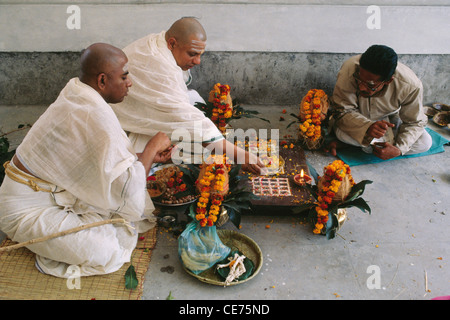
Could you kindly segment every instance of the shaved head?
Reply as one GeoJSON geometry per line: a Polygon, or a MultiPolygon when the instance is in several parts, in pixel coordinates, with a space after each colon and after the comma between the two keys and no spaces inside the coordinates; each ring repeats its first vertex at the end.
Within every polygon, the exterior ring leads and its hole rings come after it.
{"type": "Polygon", "coordinates": [[[111,45],[104,43],[95,43],[90,46],[82,51],[81,60],[81,69],[80,80],[87,83],[96,78],[99,73],[109,73],[120,64],[123,59],[127,59],[126,56],[122,50],[111,45]]]}
{"type": "Polygon", "coordinates": [[[203,27],[197,19],[192,17],[185,17],[176,21],[170,28],[166,33],[166,40],[170,38],[170,37],[174,37],[178,41],[185,44],[191,41],[195,38],[195,40],[203,41],[207,41],[206,33],[203,27]]]}
{"type": "Polygon", "coordinates": [[[206,33],[204,29],[197,19],[190,17],[185,17],[176,21],[165,34],[165,38],[168,47],[176,61],[177,65],[184,71],[188,70],[196,65],[200,64],[201,56],[205,51],[206,43],[206,33]]]}
{"type": "Polygon", "coordinates": [[[125,54],[121,49],[105,43],[95,43],[82,51],[81,58],[81,64],[80,81],[94,88],[104,99],[107,103],[117,103],[122,101],[127,94],[128,89],[131,85],[131,80],[128,79],[128,68],[127,64],[128,60],[125,54]]]}

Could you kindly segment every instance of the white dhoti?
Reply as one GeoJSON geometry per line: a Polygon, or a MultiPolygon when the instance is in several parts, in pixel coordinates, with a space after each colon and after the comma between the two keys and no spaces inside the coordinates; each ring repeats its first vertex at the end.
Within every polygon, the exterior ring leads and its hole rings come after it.
{"type": "MultiPolygon", "coordinates": [[[[55,190],[55,193],[36,191],[24,184],[16,182],[6,175],[0,189],[0,200],[4,214],[0,215],[0,225],[3,231],[14,241],[23,242],[99,221],[103,221],[115,217],[111,215],[103,215],[95,212],[93,208],[83,204],[67,191],[63,191],[55,185],[43,183],[37,183],[41,188],[55,190]]],[[[67,271],[69,266],[78,266],[81,275],[85,276],[110,273],[116,271],[125,263],[130,261],[130,257],[137,241],[137,232],[123,225],[106,224],[27,246],[36,254],[36,262],[38,267],[42,272],[59,277],[68,277],[73,274],[67,271]]]]}
{"type": "Polygon", "coordinates": [[[33,176],[19,170],[11,163],[0,189],[0,229],[15,242],[24,242],[91,223],[120,217],[136,227],[136,231],[120,224],[108,224],[87,229],[27,246],[35,253],[38,267],[45,273],[59,277],[67,277],[71,275],[66,273],[69,266],[78,266],[81,276],[111,273],[117,270],[125,263],[130,261],[131,254],[137,242],[138,232],[143,232],[155,226],[154,207],[147,192],[145,170],[134,153],[130,142],[110,107],[95,90],[74,78],[65,87],[58,98],[37,121],[17,149],[16,155],[33,176]]]}

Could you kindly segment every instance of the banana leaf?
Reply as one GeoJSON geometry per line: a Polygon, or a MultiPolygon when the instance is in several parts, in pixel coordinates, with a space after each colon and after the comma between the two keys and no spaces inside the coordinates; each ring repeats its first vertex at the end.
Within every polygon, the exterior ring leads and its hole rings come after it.
{"type": "Polygon", "coordinates": [[[131,290],[136,288],[138,284],[138,280],[136,274],[135,269],[133,265],[130,265],[126,272],[124,276],[125,278],[125,286],[127,289],[131,289],[131,290]]]}
{"type": "Polygon", "coordinates": [[[356,207],[360,209],[360,210],[364,212],[369,212],[367,213],[371,214],[371,209],[367,203],[363,198],[357,198],[353,200],[343,203],[337,205],[337,208],[345,208],[356,207]]]}
{"type": "Polygon", "coordinates": [[[255,110],[247,110],[243,109],[240,105],[234,105],[234,110],[233,114],[232,119],[249,118],[257,118],[259,119],[267,122],[270,123],[270,120],[257,116],[255,116],[259,114],[259,112],[255,110]]]}
{"type": "Polygon", "coordinates": [[[318,183],[319,176],[316,170],[309,162],[309,161],[306,160],[306,163],[308,168],[311,175],[314,179],[316,186],[318,183]]]}
{"type": "MultiPolygon", "coordinates": [[[[238,277],[237,281],[241,281],[246,279],[250,276],[252,275],[254,268],[254,263],[250,259],[246,257],[243,261],[244,266],[246,271],[239,277],[238,277]]],[[[230,271],[230,267],[222,267],[224,268],[217,269],[217,273],[225,280],[228,276],[230,271]]],[[[220,264],[226,264],[230,262],[231,261],[227,258],[230,257],[234,257],[235,253],[242,255],[241,251],[235,250],[228,255],[228,257],[217,263],[220,264]]]]}
{"type": "Polygon", "coordinates": [[[197,180],[200,170],[196,165],[192,164],[183,164],[182,166],[178,166],[178,167],[183,174],[183,180],[186,185],[187,189],[185,192],[178,193],[177,192],[176,197],[182,197],[191,194],[195,194],[196,192],[195,185],[195,181],[197,180]],[[183,195],[179,195],[179,194],[183,193],[183,195]]]}
{"type": "MultiPolygon", "coordinates": [[[[259,112],[255,110],[246,110],[241,107],[236,101],[237,100],[233,100],[233,107],[234,111],[232,117],[229,119],[252,118],[257,118],[266,122],[270,123],[270,121],[264,118],[257,116],[259,112]]],[[[212,111],[214,107],[214,104],[208,101],[207,103],[196,102],[194,106],[198,109],[203,112],[206,117],[211,118],[212,116],[212,111]]]]}
{"type": "Polygon", "coordinates": [[[343,203],[343,204],[354,200],[363,194],[365,190],[366,185],[369,184],[373,183],[372,181],[368,180],[364,180],[354,185],[351,190],[347,198],[343,203]]]}

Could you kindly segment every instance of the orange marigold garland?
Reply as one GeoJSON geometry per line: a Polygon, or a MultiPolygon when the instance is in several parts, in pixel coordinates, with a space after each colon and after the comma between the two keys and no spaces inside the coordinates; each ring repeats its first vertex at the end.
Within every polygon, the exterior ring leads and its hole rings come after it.
{"type": "Polygon", "coordinates": [[[315,200],[311,201],[307,201],[294,208],[293,212],[297,213],[308,212],[308,215],[313,225],[313,233],[320,234],[326,235],[328,239],[333,239],[347,217],[346,208],[355,207],[360,209],[361,211],[371,213],[371,209],[367,202],[362,198],[366,185],[373,182],[369,180],[365,180],[355,183],[349,166],[341,160],[336,160],[324,167],[324,172],[323,176],[318,176],[316,171],[312,167],[308,165],[316,183],[315,185],[307,184],[304,186],[315,200]]]}
{"type": "Polygon", "coordinates": [[[230,165],[225,163],[214,163],[210,164],[202,164],[202,167],[207,166],[202,178],[196,181],[197,187],[200,191],[200,197],[198,201],[195,213],[196,213],[195,217],[201,227],[209,226],[213,226],[217,220],[220,212],[220,209],[223,199],[224,184],[226,179],[225,176],[225,169],[228,173],[230,169],[230,165]]]}
{"type": "Polygon", "coordinates": [[[339,190],[342,182],[347,175],[351,186],[356,185],[352,177],[350,167],[341,160],[336,160],[324,168],[324,176],[322,178],[321,188],[318,190],[317,205],[315,209],[317,214],[317,220],[313,232],[319,235],[328,221],[328,209],[339,190]]]}
{"type": "Polygon", "coordinates": [[[211,119],[223,134],[226,130],[226,126],[227,122],[232,116],[233,112],[233,108],[230,96],[229,97],[230,89],[229,85],[222,85],[218,83],[214,85],[213,89],[210,93],[210,97],[209,101],[213,103],[213,107],[212,112],[211,119]]]}
{"type": "Polygon", "coordinates": [[[322,109],[321,101],[322,97],[326,97],[325,91],[318,89],[311,89],[304,98],[301,105],[300,116],[302,122],[299,127],[301,134],[312,141],[316,141],[321,137],[322,133],[321,123],[322,109]]]}

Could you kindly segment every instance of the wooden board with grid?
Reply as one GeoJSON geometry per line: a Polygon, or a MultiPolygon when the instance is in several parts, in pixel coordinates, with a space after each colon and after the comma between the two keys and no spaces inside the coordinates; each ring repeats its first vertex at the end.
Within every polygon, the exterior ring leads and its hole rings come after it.
{"type": "Polygon", "coordinates": [[[268,196],[292,196],[288,178],[273,178],[257,177],[252,179],[252,191],[255,195],[268,196]]]}

